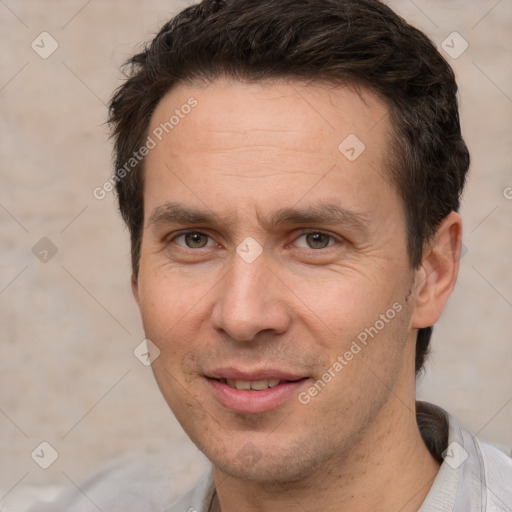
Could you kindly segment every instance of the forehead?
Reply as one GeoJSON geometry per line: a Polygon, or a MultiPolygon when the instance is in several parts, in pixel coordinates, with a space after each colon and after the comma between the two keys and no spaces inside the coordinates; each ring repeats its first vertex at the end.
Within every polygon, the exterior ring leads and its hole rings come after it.
{"type": "MultiPolygon", "coordinates": [[[[201,146],[220,149],[218,144],[227,141],[257,144],[260,135],[267,135],[270,130],[275,131],[276,143],[285,141],[279,138],[281,132],[294,134],[294,140],[304,148],[324,149],[333,150],[332,143],[341,142],[348,135],[353,134],[362,138],[372,133],[373,142],[366,140],[366,147],[372,152],[383,148],[379,146],[382,136],[389,130],[388,111],[384,102],[374,93],[366,88],[349,85],[338,86],[322,83],[307,84],[291,80],[270,80],[254,82],[242,82],[227,78],[219,78],[211,82],[195,83],[180,83],[168,92],[159,102],[150,121],[149,133],[163,131],[162,136],[171,135],[175,143],[183,147],[197,147],[197,140],[189,137],[191,129],[209,133],[201,139],[201,146]],[[192,101],[197,104],[192,110],[187,107],[192,101]],[[250,135],[250,140],[243,138],[250,135]]],[[[333,147],[338,150],[338,143],[333,147]]]]}
{"type": "Polygon", "coordinates": [[[306,196],[313,201],[328,193],[340,197],[341,206],[362,212],[361,205],[372,203],[378,188],[390,189],[388,171],[385,167],[390,129],[387,106],[368,89],[323,84],[309,85],[295,81],[272,81],[248,83],[225,79],[219,79],[203,85],[180,84],[167,93],[158,104],[151,119],[148,134],[156,142],[146,159],[145,201],[151,202],[146,213],[166,202],[184,198],[193,204],[224,210],[245,204],[250,196],[263,209],[269,207],[292,206],[306,196]]]}

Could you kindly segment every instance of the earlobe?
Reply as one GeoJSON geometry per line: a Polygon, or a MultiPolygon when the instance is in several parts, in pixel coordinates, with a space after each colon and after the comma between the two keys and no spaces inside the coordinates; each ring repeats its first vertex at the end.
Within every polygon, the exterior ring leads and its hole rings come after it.
{"type": "Polygon", "coordinates": [[[421,267],[416,271],[415,286],[415,303],[414,310],[411,320],[413,328],[421,328],[433,325],[440,317],[447,301],[453,290],[457,279],[462,239],[462,223],[460,215],[452,211],[441,223],[435,235],[425,248],[421,267]]]}

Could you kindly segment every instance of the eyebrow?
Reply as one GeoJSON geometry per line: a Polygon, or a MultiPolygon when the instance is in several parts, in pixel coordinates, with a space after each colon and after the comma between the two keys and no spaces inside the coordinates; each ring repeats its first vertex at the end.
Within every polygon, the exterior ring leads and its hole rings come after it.
{"type": "MultiPolygon", "coordinates": [[[[272,229],[281,225],[308,224],[341,225],[360,231],[367,232],[371,225],[370,219],[364,214],[347,209],[337,204],[324,202],[302,208],[290,207],[279,209],[272,213],[268,219],[263,219],[257,214],[258,220],[262,226],[272,229]]],[[[168,202],[154,209],[148,221],[148,226],[173,224],[194,225],[213,225],[220,224],[230,228],[235,227],[235,219],[231,217],[221,217],[212,211],[188,207],[176,202],[168,202]]]]}

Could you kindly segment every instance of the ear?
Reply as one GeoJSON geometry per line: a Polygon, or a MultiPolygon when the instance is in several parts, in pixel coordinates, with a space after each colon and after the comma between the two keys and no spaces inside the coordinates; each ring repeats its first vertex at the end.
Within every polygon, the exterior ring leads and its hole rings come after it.
{"type": "Polygon", "coordinates": [[[462,240],[462,221],[460,215],[452,211],[441,223],[435,235],[425,248],[421,266],[416,272],[415,281],[415,298],[414,309],[411,319],[411,328],[421,328],[430,326],[437,322],[441,315],[446,303],[454,288],[458,274],[462,240]]]}
{"type": "Polygon", "coordinates": [[[140,307],[139,294],[138,279],[136,275],[132,273],[131,282],[132,293],[138,306],[140,307]]]}

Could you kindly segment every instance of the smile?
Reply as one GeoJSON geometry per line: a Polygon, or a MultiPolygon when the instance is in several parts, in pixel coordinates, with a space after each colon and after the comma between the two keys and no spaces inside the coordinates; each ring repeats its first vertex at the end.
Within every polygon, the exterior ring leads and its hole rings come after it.
{"type": "Polygon", "coordinates": [[[278,379],[248,381],[229,379],[221,379],[220,381],[226,384],[232,388],[239,390],[247,390],[260,391],[272,388],[278,385],[282,382],[286,382],[278,379]]]}
{"type": "Polygon", "coordinates": [[[243,413],[260,413],[269,411],[285,404],[289,399],[298,393],[301,388],[310,378],[290,375],[267,376],[267,379],[260,375],[244,379],[240,373],[232,372],[225,372],[230,373],[230,377],[206,377],[209,390],[220,405],[231,411],[243,413]]]}

